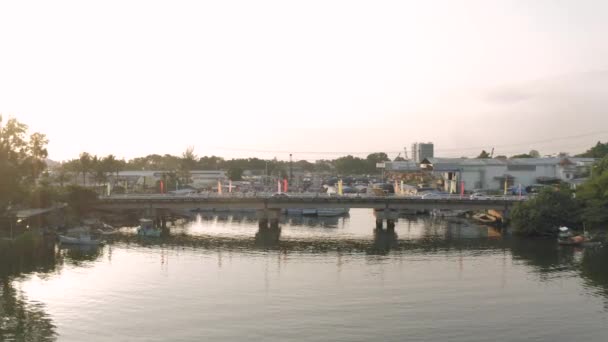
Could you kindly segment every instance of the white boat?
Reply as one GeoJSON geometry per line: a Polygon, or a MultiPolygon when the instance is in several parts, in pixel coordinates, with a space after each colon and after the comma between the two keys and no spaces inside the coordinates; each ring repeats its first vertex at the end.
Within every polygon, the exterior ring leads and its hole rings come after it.
{"type": "Polygon", "coordinates": [[[137,232],[138,235],[141,236],[156,237],[160,237],[161,233],[161,229],[160,228],[156,228],[155,229],[153,220],[145,218],[139,219],[140,223],[140,227],[138,227],[137,232]]]}
{"type": "Polygon", "coordinates": [[[317,215],[323,217],[338,216],[343,215],[349,212],[349,209],[345,208],[326,208],[324,209],[317,209],[317,215]]]}
{"type": "Polygon", "coordinates": [[[99,240],[93,239],[87,234],[82,234],[78,236],[80,237],[73,237],[61,235],[59,235],[59,239],[62,244],[77,245],[81,245],[96,246],[101,244],[103,243],[99,240]]]}

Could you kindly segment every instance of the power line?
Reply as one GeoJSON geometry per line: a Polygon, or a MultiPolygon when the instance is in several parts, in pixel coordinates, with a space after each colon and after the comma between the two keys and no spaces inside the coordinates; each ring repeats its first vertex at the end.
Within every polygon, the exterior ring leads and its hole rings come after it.
{"type": "MultiPolygon", "coordinates": [[[[355,155],[368,154],[380,152],[379,150],[373,151],[305,151],[283,150],[272,150],[256,149],[242,148],[220,147],[211,147],[214,149],[221,150],[245,152],[264,153],[269,153],[286,154],[290,153],[307,154],[315,154],[319,155],[324,154],[342,154],[349,155],[347,154],[355,155]]],[[[596,131],[583,134],[559,137],[542,140],[524,142],[515,144],[493,145],[496,148],[503,148],[523,146],[534,144],[551,143],[557,141],[581,138],[601,134],[608,134],[607,130],[602,131],[596,131]]],[[[435,149],[436,152],[450,152],[467,151],[488,148],[488,145],[484,146],[466,147],[449,148],[435,149]]],[[[389,154],[401,153],[401,150],[392,150],[390,151],[381,151],[389,154]]]]}

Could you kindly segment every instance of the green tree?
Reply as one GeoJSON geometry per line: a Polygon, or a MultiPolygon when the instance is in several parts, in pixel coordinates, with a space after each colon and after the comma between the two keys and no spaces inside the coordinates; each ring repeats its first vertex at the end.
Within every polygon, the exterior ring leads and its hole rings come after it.
{"type": "Polygon", "coordinates": [[[366,157],[367,165],[367,172],[365,173],[376,173],[378,172],[378,168],[376,167],[377,163],[381,163],[386,161],[390,161],[387,154],[383,152],[378,152],[370,154],[366,157]]]}
{"type": "Polygon", "coordinates": [[[583,213],[582,217],[584,222],[591,227],[601,227],[608,223],[608,155],[591,167],[593,171],[590,179],[578,187],[576,194],[583,208],[583,213]]]}
{"type": "Polygon", "coordinates": [[[26,194],[34,187],[38,176],[46,169],[46,164],[44,161],[47,155],[46,148],[48,141],[43,134],[35,133],[29,136],[27,134],[28,127],[14,118],[10,118],[5,122],[0,114],[0,212],[3,212],[9,204],[14,204],[23,203],[27,198],[26,194]]]}
{"type": "Polygon", "coordinates": [[[511,223],[515,233],[522,235],[545,235],[554,234],[557,227],[564,225],[574,229],[580,225],[580,207],[577,201],[573,197],[571,192],[567,189],[563,189],[545,188],[535,197],[527,201],[517,204],[514,208],[511,214],[511,223]]]}
{"type": "Polygon", "coordinates": [[[599,158],[603,158],[607,156],[608,156],[608,142],[604,143],[602,143],[598,141],[595,146],[594,146],[589,149],[584,153],[577,155],[577,157],[599,158]]]}
{"type": "Polygon", "coordinates": [[[78,171],[82,174],[83,178],[83,185],[86,186],[86,178],[87,174],[91,171],[93,161],[92,160],[92,156],[87,152],[82,152],[79,156],[78,171]]]}
{"type": "Polygon", "coordinates": [[[180,180],[182,184],[189,184],[191,181],[191,172],[196,166],[198,162],[198,158],[194,152],[194,147],[190,146],[186,150],[182,155],[178,172],[180,180]]]}
{"type": "Polygon", "coordinates": [[[348,156],[338,158],[334,161],[337,172],[342,175],[357,174],[366,174],[369,169],[369,163],[367,160],[351,156],[353,155],[346,155],[348,156]]]}
{"type": "Polygon", "coordinates": [[[232,167],[227,170],[227,174],[228,178],[234,181],[237,181],[242,180],[243,169],[239,167],[232,167]]]}
{"type": "Polygon", "coordinates": [[[487,159],[491,158],[490,154],[484,150],[483,149],[477,158],[482,159],[487,159]]]}

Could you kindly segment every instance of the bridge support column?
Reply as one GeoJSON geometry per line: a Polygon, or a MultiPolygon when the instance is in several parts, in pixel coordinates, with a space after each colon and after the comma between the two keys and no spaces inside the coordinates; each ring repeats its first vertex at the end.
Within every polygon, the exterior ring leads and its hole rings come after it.
{"type": "Polygon", "coordinates": [[[395,226],[395,220],[393,219],[387,219],[387,231],[392,232],[394,232],[395,226]]]}
{"type": "Polygon", "coordinates": [[[258,221],[258,225],[259,229],[255,236],[255,241],[256,245],[263,247],[269,247],[276,246],[279,241],[281,230],[279,222],[281,211],[280,209],[266,209],[264,210],[258,210],[257,213],[258,221]]]}
{"type": "Polygon", "coordinates": [[[390,209],[374,209],[374,215],[376,218],[376,229],[383,229],[384,225],[384,221],[386,221],[386,227],[388,231],[394,231],[396,221],[398,220],[398,211],[390,209]]]}

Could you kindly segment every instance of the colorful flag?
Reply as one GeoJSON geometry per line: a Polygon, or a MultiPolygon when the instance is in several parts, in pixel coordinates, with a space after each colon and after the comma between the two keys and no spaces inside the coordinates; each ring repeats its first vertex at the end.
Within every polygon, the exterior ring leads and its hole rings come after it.
{"type": "Polygon", "coordinates": [[[222,194],[222,187],[221,182],[222,181],[218,180],[217,189],[218,194],[222,194]]]}

